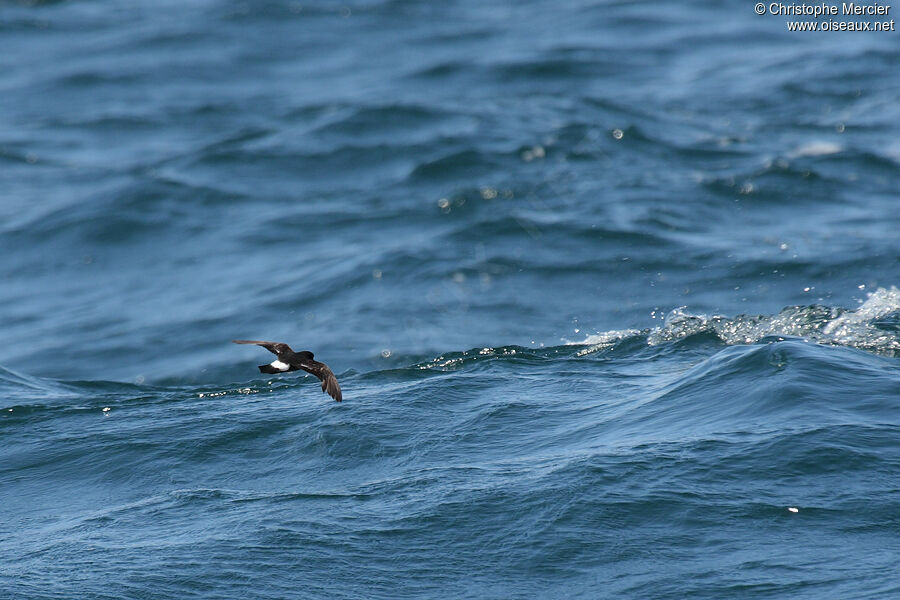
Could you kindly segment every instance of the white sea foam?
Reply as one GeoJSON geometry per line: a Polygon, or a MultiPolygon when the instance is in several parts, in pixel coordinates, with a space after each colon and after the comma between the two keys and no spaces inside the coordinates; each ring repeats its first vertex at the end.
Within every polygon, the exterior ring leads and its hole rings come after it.
{"type": "Polygon", "coordinates": [[[661,326],[643,330],[616,330],[589,335],[583,340],[566,344],[588,346],[577,355],[584,355],[611,347],[621,340],[633,336],[644,335],[648,345],[657,345],[705,332],[713,333],[727,344],[753,344],[768,336],[802,337],[820,343],[854,347],[879,352],[900,353],[900,337],[894,332],[879,328],[873,322],[900,310],[900,289],[892,285],[890,289],[880,288],[869,294],[868,298],[856,311],[816,305],[787,307],[775,315],[739,315],[732,318],[715,315],[691,314],[683,307],[671,311],[661,326]]]}
{"type": "Polygon", "coordinates": [[[582,356],[612,347],[621,340],[641,334],[641,330],[631,329],[624,330],[616,330],[588,335],[585,340],[579,342],[567,341],[565,345],[587,345],[589,347],[578,352],[577,355],[582,356]]]}
{"type": "Polygon", "coordinates": [[[835,154],[841,152],[843,149],[838,143],[818,141],[802,145],[795,150],[792,155],[794,157],[814,157],[835,154]]]}
{"type": "Polygon", "coordinates": [[[896,311],[900,311],[900,289],[893,285],[890,289],[880,288],[869,294],[867,300],[855,310],[843,314],[826,325],[823,333],[839,335],[843,331],[857,326],[866,324],[870,321],[884,317],[896,311]]]}

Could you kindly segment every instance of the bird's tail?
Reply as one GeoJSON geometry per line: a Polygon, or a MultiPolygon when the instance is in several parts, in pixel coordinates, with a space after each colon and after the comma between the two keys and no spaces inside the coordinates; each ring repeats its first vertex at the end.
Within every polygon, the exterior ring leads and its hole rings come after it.
{"type": "Polygon", "coordinates": [[[267,364],[258,366],[260,372],[268,374],[276,374],[281,372],[270,364],[267,364]]]}

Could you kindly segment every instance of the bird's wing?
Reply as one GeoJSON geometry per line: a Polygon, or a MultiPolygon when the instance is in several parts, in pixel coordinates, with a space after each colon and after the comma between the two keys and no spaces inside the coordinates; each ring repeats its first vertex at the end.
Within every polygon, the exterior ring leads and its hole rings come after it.
{"type": "Polygon", "coordinates": [[[233,343],[238,344],[250,344],[262,346],[271,352],[279,356],[288,353],[293,352],[289,345],[284,343],[265,341],[243,340],[233,340],[233,343]]]}
{"type": "Polygon", "coordinates": [[[339,403],[342,399],[342,394],[341,389],[335,376],[328,366],[321,362],[313,360],[305,360],[299,363],[300,368],[314,375],[322,381],[322,390],[327,393],[339,403]]]}

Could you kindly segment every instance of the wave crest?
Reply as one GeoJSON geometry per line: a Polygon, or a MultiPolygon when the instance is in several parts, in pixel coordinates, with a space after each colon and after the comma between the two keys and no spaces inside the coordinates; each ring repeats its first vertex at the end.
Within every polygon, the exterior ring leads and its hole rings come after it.
{"type": "Polygon", "coordinates": [[[880,288],[869,294],[867,300],[856,310],[816,305],[786,307],[775,315],[739,315],[732,318],[715,315],[691,314],[682,307],[669,312],[662,326],[641,331],[631,330],[605,332],[591,335],[579,342],[569,342],[569,344],[591,346],[579,354],[585,354],[609,348],[627,337],[646,336],[647,345],[657,345],[703,334],[712,334],[726,344],[733,345],[756,343],[767,337],[799,337],[821,344],[852,347],[890,356],[900,356],[900,290],[893,285],[890,289],[880,288]]]}

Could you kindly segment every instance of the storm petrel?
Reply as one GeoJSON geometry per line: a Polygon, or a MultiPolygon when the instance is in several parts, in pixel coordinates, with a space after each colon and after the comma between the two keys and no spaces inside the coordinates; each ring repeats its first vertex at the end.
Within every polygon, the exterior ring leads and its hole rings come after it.
{"type": "Polygon", "coordinates": [[[282,373],[301,369],[316,376],[321,382],[322,391],[327,393],[339,403],[342,399],[342,393],[337,380],[330,368],[324,363],[313,360],[314,354],[309,351],[294,352],[287,344],[267,341],[239,340],[232,340],[236,344],[252,344],[262,346],[277,356],[276,360],[271,363],[258,366],[260,372],[270,374],[282,373]]]}

